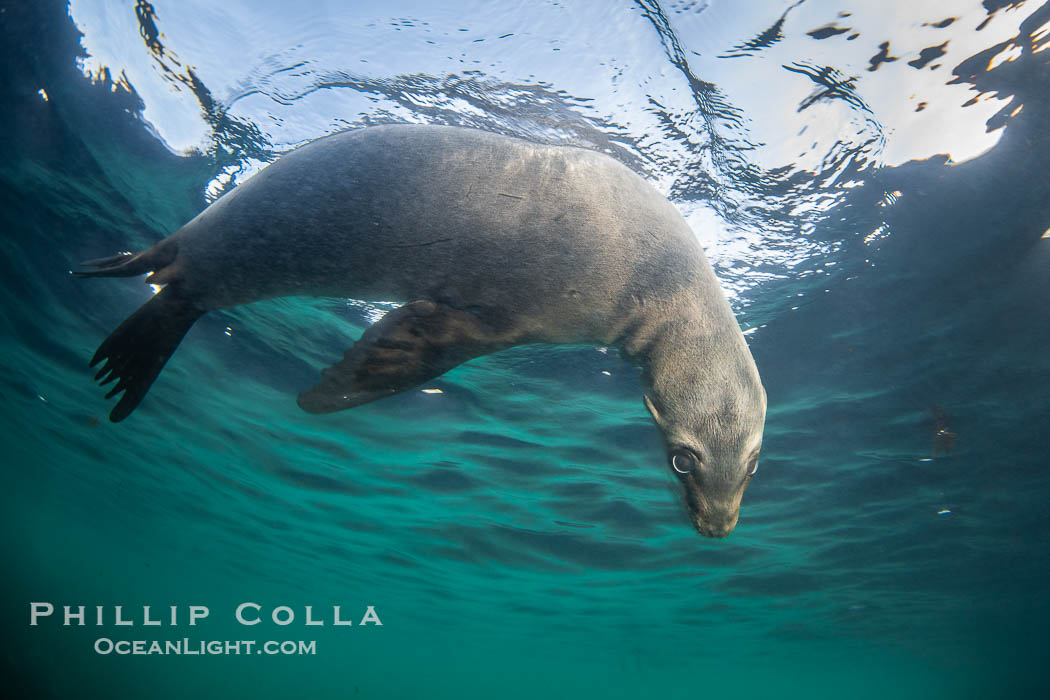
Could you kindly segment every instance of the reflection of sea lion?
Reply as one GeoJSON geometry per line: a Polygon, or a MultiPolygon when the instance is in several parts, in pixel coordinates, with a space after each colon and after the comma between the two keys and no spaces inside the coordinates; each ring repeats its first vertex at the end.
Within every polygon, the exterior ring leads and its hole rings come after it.
{"type": "Polygon", "coordinates": [[[97,378],[119,380],[110,395],[125,391],[110,417],[121,421],[137,406],[188,328],[205,312],[286,294],[408,301],[369,328],[337,364],[322,372],[322,383],[300,395],[298,404],[309,412],[328,412],[356,406],[414,387],[474,357],[523,343],[594,343],[617,346],[645,368],[646,404],[666,440],[671,471],[680,479],[695,526],[705,535],[726,536],[736,523],[741,495],[756,467],[765,413],[765,392],[740,330],[696,239],[679,212],[641,178],[608,156],[582,149],[544,146],[478,131],[447,127],[383,126],[332,135],[291,152],[218,200],[179,230],[146,251],[87,262],[85,276],[125,276],[153,272],[147,281],[166,287],[121,324],[101,345],[92,362],[106,361],[97,378]]]}

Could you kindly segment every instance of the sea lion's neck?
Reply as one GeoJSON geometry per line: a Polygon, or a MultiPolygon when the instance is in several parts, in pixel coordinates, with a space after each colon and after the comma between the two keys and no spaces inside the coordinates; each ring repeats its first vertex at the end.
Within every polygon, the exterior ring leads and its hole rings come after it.
{"type": "Polygon", "coordinates": [[[658,395],[674,395],[687,390],[696,391],[697,387],[721,382],[720,375],[737,370],[747,373],[753,363],[738,325],[725,299],[717,299],[714,304],[698,295],[690,295],[676,300],[658,314],[640,315],[638,319],[621,337],[619,345],[628,359],[643,366],[646,389],[658,395]]]}
{"type": "Polygon", "coordinates": [[[684,351],[691,353],[709,351],[727,338],[740,333],[736,320],[724,298],[709,300],[702,294],[692,291],[660,305],[657,310],[647,306],[641,308],[622,331],[616,342],[629,359],[647,365],[654,361],[665,360],[684,351]]]}

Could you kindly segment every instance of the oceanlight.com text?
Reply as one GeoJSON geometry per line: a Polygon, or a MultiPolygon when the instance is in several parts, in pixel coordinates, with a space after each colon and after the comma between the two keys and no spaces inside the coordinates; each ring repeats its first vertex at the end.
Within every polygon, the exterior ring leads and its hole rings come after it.
{"type": "Polygon", "coordinates": [[[316,641],[289,640],[283,641],[231,640],[192,640],[185,638],[178,640],[114,640],[102,637],[96,640],[94,644],[95,653],[102,655],[184,655],[182,656],[259,654],[272,655],[316,655],[316,641]]]}

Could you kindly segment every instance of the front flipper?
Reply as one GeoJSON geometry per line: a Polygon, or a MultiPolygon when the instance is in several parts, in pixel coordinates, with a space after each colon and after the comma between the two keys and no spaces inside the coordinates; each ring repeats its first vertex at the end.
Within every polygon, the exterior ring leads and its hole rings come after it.
{"type": "Polygon", "coordinates": [[[362,337],[344,355],[343,360],[323,371],[321,383],[299,395],[298,404],[305,412],[326,413],[354,407],[410,389],[444,373],[467,360],[511,346],[474,314],[427,300],[413,302],[392,311],[366,330],[362,337]]]}

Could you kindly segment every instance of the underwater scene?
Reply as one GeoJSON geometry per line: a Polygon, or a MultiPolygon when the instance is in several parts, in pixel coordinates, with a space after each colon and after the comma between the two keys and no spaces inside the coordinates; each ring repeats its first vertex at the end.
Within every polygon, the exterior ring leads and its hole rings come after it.
{"type": "Polygon", "coordinates": [[[2,674],[9,698],[615,698],[996,699],[1050,697],[1050,480],[1043,441],[1050,426],[1050,4],[1033,0],[534,0],[314,0],[17,0],[0,2],[2,280],[0,290],[4,553],[2,674]],[[401,136],[370,151],[337,151],[332,144],[403,134],[455,134],[500,153],[548,153],[571,164],[569,205],[500,189],[512,158],[482,167],[478,148],[422,171],[401,136]],[[390,385],[374,355],[409,348],[398,319],[434,310],[407,291],[440,279],[464,298],[437,303],[443,326],[421,330],[433,351],[446,331],[460,333],[435,368],[390,385]],[[360,296],[307,278],[349,260],[376,279],[360,296]],[[722,324],[721,340],[710,347],[665,334],[722,324]],[[121,327],[139,307],[156,309],[178,297],[184,311],[121,327]],[[360,218],[324,193],[352,181],[360,218]],[[334,227],[364,231],[347,247],[309,233],[334,227]],[[346,403],[345,382],[377,382],[376,395],[346,403]],[[723,447],[733,493],[710,486],[723,447]],[[446,229],[470,238],[462,254],[446,255],[446,229]],[[502,226],[535,237],[487,247],[502,226]],[[415,180],[463,188],[408,195],[415,180]],[[180,256],[151,247],[179,230],[180,256]],[[475,324],[492,307],[507,313],[480,331],[475,324]],[[623,196],[588,196],[614,180],[623,196]],[[336,382],[319,404],[308,389],[336,382]],[[98,387],[114,366],[122,381],[98,387]]]}

